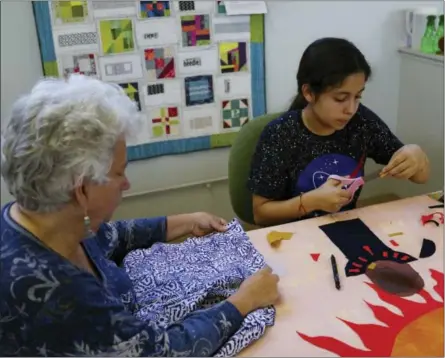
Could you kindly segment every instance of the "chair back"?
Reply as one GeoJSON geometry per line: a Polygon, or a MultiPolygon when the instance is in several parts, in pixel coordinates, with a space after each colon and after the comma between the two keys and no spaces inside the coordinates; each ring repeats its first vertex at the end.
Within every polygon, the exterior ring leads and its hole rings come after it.
{"type": "Polygon", "coordinates": [[[276,113],[272,114],[267,114],[250,121],[241,128],[230,150],[228,168],[229,191],[232,208],[239,219],[249,224],[255,225],[253,215],[252,198],[252,194],[247,187],[247,181],[250,173],[252,157],[256,149],[257,144],[263,130],[267,124],[281,115],[281,113],[276,113]]]}

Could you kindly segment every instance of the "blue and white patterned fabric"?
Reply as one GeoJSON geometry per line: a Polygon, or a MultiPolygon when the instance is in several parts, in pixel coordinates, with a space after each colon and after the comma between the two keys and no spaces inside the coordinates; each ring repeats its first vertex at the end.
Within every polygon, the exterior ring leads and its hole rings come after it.
{"type": "MultiPolygon", "coordinates": [[[[182,262],[174,262],[176,275],[169,274],[172,279],[155,292],[160,295],[156,298],[146,290],[144,296],[142,288],[146,285],[150,287],[162,277],[160,271],[156,271],[156,281],[154,277],[132,268],[130,264],[145,264],[143,258],[136,263],[129,254],[134,250],[148,249],[155,243],[154,251],[168,252],[167,245],[156,245],[165,241],[168,229],[165,217],[110,222],[102,225],[97,234],[82,241],[84,249],[98,273],[97,277],[81,269],[51,249],[12,219],[9,213],[11,203],[2,207],[0,231],[0,356],[130,356],[135,357],[174,356],[209,356],[214,354],[230,339],[223,349],[238,344],[237,338],[243,336],[247,344],[260,334],[257,328],[265,322],[272,323],[273,313],[271,309],[254,313],[245,320],[231,302],[225,301],[208,308],[195,311],[184,317],[184,309],[179,303],[178,310],[173,309],[171,303],[174,298],[168,288],[178,287],[183,274],[185,278],[192,273],[181,270],[182,262]],[[171,321],[177,319],[176,323],[167,327],[161,317],[164,311],[159,308],[164,299],[169,302],[170,316],[164,316],[171,321]],[[126,256],[132,280],[121,265],[126,256]],[[154,313],[148,312],[151,303],[154,313]],[[251,327],[251,334],[243,327],[251,327]],[[136,296],[134,284],[138,292],[136,296]]],[[[240,270],[237,282],[263,264],[263,260],[250,244],[239,226],[232,224],[228,234],[204,238],[204,242],[219,248],[219,252],[212,256],[208,253],[208,260],[217,259],[224,248],[217,240],[232,240],[240,243],[239,249],[232,246],[226,253],[234,263],[228,272],[234,272],[234,266],[240,270]]],[[[186,296],[192,299],[200,292],[208,299],[212,293],[217,297],[220,286],[223,296],[229,292],[230,277],[221,276],[207,296],[202,292],[208,285],[196,286],[196,282],[188,281],[189,285],[181,286],[181,292],[193,292],[195,296],[186,296]]],[[[189,252],[190,262],[202,259],[203,246],[197,245],[196,252],[189,252]]],[[[153,264],[158,270],[163,266],[169,272],[170,268],[159,259],[153,258],[153,264]]],[[[194,239],[178,248],[187,246],[202,239],[194,239]]],[[[195,303],[196,308],[202,306],[204,299],[195,303]]],[[[139,251],[137,255],[144,257],[145,251],[139,251]]],[[[235,352],[238,348],[228,349],[235,352]]]]}
{"type": "MultiPolygon", "coordinates": [[[[135,250],[128,254],[124,260],[124,266],[133,283],[137,301],[139,306],[136,316],[142,320],[151,321],[161,327],[167,327],[184,319],[187,315],[200,309],[208,308],[225,299],[237,290],[244,279],[265,266],[265,261],[263,257],[254,247],[238,222],[235,220],[228,224],[228,230],[224,233],[216,233],[200,238],[191,238],[180,244],[173,244],[156,243],[149,249],[135,250]]],[[[251,312],[244,320],[240,328],[217,352],[215,356],[233,356],[263,335],[267,326],[274,325],[275,311],[274,307],[269,307],[251,312]]]]}

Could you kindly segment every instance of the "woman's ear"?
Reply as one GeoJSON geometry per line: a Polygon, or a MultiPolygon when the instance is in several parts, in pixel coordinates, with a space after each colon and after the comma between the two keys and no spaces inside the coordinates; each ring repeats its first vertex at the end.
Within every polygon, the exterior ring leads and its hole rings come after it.
{"type": "Polygon", "coordinates": [[[73,196],[75,201],[82,209],[85,214],[88,210],[88,201],[89,203],[88,196],[88,191],[85,184],[81,182],[81,184],[76,186],[74,190],[73,196]]]}
{"type": "Polygon", "coordinates": [[[302,95],[308,103],[313,103],[315,98],[313,95],[309,85],[307,84],[303,84],[301,91],[302,95]]]}

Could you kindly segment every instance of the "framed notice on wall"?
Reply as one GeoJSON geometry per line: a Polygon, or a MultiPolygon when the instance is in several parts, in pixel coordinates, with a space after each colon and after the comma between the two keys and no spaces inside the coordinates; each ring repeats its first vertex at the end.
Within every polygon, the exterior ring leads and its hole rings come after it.
{"type": "Polygon", "coordinates": [[[33,6],[45,76],[60,77],[76,72],[120,85],[131,99],[136,102],[145,119],[142,129],[134,140],[128,144],[128,157],[130,161],[166,155],[230,146],[240,128],[250,120],[266,113],[265,92],[264,39],[264,18],[262,14],[234,16],[227,16],[223,1],[102,1],[34,1],[33,6]]]}

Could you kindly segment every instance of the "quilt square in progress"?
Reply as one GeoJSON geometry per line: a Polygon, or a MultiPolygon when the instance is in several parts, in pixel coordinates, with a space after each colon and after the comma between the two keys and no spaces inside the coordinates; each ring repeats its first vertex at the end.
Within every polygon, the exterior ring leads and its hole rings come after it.
{"type": "Polygon", "coordinates": [[[211,41],[210,30],[210,19],[209,15],[190,15],[186,16],[181,16],[182,42],[183,47],[202,46],[210,45],[211,41]]]}
{"type": "Polygon", "coordinates": [[[131,19],[119,19],[115,20],[101,20],[99,26],[100,30],[100,34],[102,45],[102,49],[103,53],[108,54],[115,54],[129,52],[134,50],[135,48],[133,33],[133,24],[131,19]]]}
{"type": "Polygon", "coordinates": [[[179,135],[180,131],[180,124],[178,107],[171,106],[173,107],[162,107],[153,110],[152,119],[151,118],[152,126],[152,134],[154,138],[166,137],[179,135]]]}
{"type": "Polygon", "coordinates": [[[75,23],[80,22],[85,22],[88,16],[88,8],[87,1],[52,1],[54,20],[55,24],[75,23]]]}
{"type": "Polygon", "coordinates": [[[137,82],[131,82],[127,83],[119,83],[119,86],[121,86],[130,99],[136,103],[139,111],[141,111],[140,97],[139,92],[139,87],[137,82]]]}
{"type": "Polygon", "coordinates": [[[246,71],[248,70],[247,61],[247,46],[246,42],[223,42],[219,44],[220,60],[220,67],[222,73],[228,73],[246,71]]]}
{"type": "Polygon", "coordinates": [[[82,54],[76,55],[68,54],[60,56],[60,61],[61,63],[63,76],[68,76],[74,73],[83,75],[92,76],[97,76],[97,68],[96,57],[92,52],[87,54],[82,54]]]}
{"type": "Polygon", "coordinates": [[[226,100],[222,102],[222,110],[223,128],[227,129],[234,128],[239,128],[248,122],[249,114],[248,99],[233,99],[231,100],[226,100]]]}
{"type": "Polygon", "coordinates": [[[163,48],[150,48],[144,50],[145,68],[146,68],[149,80],[153,81],[153,80],[169,78],[175,78],[175,68],[173,51],[172,47],[165,47],[163,48]]]}
{"type": "Polygon", "coordinates": [[[139,14],[141,18],[167,17],[171,15],[170,1],[139,1],[139,14]]]}
{"type": "Polygon", "coordinates": [[[205,75],[203,76],[193,76],[185,78],[185,85],[186,105],[189,106],[212,103],[214,102],[214,98],[213,79],[211,75],[205,75]]]}

